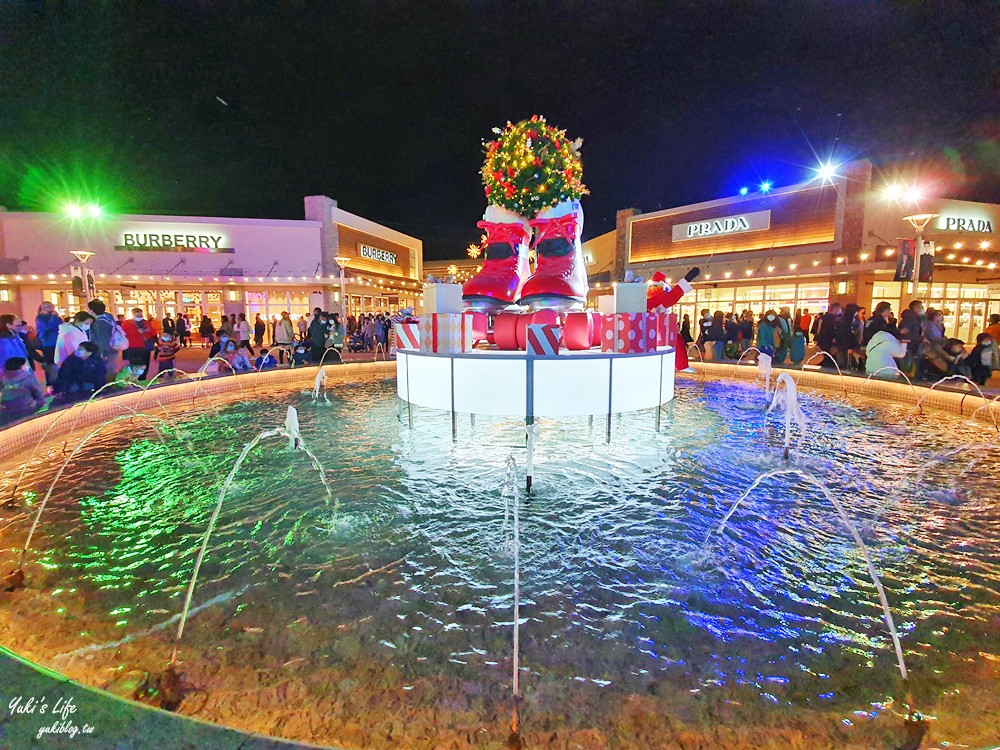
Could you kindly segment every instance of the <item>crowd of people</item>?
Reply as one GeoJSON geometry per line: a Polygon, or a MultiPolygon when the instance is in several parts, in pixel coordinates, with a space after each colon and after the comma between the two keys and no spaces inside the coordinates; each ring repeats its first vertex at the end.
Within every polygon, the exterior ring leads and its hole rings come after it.
{"type": "Polygon", "coordinates": [[[969,348],[963,340],[944,336],[944,313],[915,300],[896,318],[889,302],[880,302],[869,317],[865,309],[855,304],[832,303],[825,313],[813,315],[806,308],[791,314],[790,308],[771,309],[758,316],[747,310],[740,314],[702,309],[696,339],[688,315],[683,316],[680,334],[686,345],[696,343],[700,350],[714,360],[736,360],[753,347],[771,357],[775,365],[803,363],[811,340],[821,354],[817,363],[823,367],[855,370],[892,378],[904,374],[911,379],[935,381],[950,375],[961,375],[982,386],[1000,366],[1000,315],[991,315],[988,325],[969,348]]]}
{"type": "Polygon", "coordinates": [[[123,388],[154,379],[168,380],[174,378],[178,352],[193,345],[192,334],[198,334],[208,355],[200,370],[208,376],[268,370],[282,365],[299,366],[320,362],[332,349],[338,356],[328,356],[326,361],[341,362],[343,349],[360,352],[388,349],[392,319],[386,314],[365,314],[342,321],[340,315],[315,308],[311,318],[294,320],[288,311],[267,321],[258,313],[251,322],[245,312],[221,316],[217,326],[205,315],[195,330],[186,314],[165,316],[160,320],[147,320],[141,308],[133,308],[130,317],[110,315],[101,299],[94,299],[82,310],[62,318],[50,301],[41,304],[33,326],[11,314],[0,315],[0,361],[3,365],[0,421],[8,422],[34,413],[49,403],[59,404],[87,398],[111,382],[123,388]]]}

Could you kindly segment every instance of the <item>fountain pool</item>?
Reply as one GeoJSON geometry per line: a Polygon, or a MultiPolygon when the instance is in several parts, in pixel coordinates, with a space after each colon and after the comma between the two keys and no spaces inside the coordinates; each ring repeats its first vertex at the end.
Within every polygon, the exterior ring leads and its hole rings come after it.
{"type": "MultiPolygon", "coordinates": [[[[513,585],[503,491],[509,455],[524,469],[524,422],[489,418],[461,421],[453,443],[450,415],[417,409],[412,430],[400,420],[391,380],[330,387],[330,405],[314,402],[311,391],[274,390],[174,416],[183,440],[122,419],[80,450],[52,494],[26,558],[27,588],[0,596],[0,643],[42,664],[122,695],[166,663],[198,549],[223,482],[246,443],[297,407],[302,439],[327,471],[332,499],[309,462],[279,439],[256,447],[234,477],[209,542],[177,662],[189,681],[206,692],[183,703],[179,711],[247,730],[345,748],[502,748],[509,730],[513,585]]],[[[527,747],[705,748],[890,747],[898,736],[903,693],[893,648],[864,559],[822,493],[793,477],[774,476],[749,495],[719,535],[711,535],[732,504],[760,474],[784,466],[782,424],[766,415],[763,388],[748,383],[679,381],[658,433],[648,412],[617,417],[610,441],[585,418],[538,422],[532,495],[520,497],[520,728],[527,747]]],[[[797,401],[809,419],[809,435],[791,449],[791,465],[825,484],[861,528],[896,619],[917,707],[933,717],[929,747],[986,746],[1000,725],[1000,553],[998,545],[1000,453],[977,448],[914,476],[935,454],[983,442],[983,425],[856,397],[831,399],[800,391],[797,401]]],[[[36,506],[65,459],[62,434],[29,466],[13,504],[0,510],[0,572],[15,566],[36,506]]],[[[4,464],[0,497],[10,493],[21,463],[4,464]]]]}

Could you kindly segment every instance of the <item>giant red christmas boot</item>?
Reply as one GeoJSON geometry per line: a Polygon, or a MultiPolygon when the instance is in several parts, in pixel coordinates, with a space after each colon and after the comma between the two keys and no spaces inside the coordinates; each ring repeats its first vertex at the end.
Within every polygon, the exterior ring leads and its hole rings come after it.
{"type": "Polygon", "coordinates": [[[518,300],[523,283],[529,276],[528,245],[531,234],[530,224],[526,218],[500,206],[489,204],[486,209],[483,220],[476,225],[486,231],[484,259],[481,271],[463,284],[463,301],[466,308],[481,312],[496,313],[518,300]]]}
{"type": "Polygon", "coordinates": [[[530,224],[535,230],[534,248],[536,252],[536,268],[534,274],[525,282],[520,295],[519,303],[534,310],[543,309],[570,310],[583,308],[589,290],[587,273],[580,242],[583,224],[582,207],[578,201],[565,201],[552,207],[541,210],[530,224]]]}

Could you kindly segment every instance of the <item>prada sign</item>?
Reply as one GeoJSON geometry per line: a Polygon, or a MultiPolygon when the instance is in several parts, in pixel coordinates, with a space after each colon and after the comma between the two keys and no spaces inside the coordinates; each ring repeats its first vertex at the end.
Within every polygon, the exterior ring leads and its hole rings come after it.
{"type": "Polygon", "coordinates": [[[122,244],[114,246],[116,251],[149,251],[172,252],[210,253],[236,253],[234,248],[222,246],[225,238],[223,235],[201,234],[146,233],[124,233],[122,237],[122,244]]]}
{"type": "Polygon", "coordinates": [[[383,263],[397,265],[397,258],[396,254],[365,244],[359,242],[359,253],[360,257],[383,263]]]}
{"type": "Polygon", "coordinates": [[[994,230],[990,219],[982,217],[967,217],[942,214],[937,221],[937,227],[939,230],[977,233],[986,234],[992,234],[994,230]]]}
{"type": "Polygon", "coordinates": [[[761,211],[716,218],[695,222],[676,224],[672,227],[672,240],[676,242],[757,231],[766,230],[770,228],[770,210],[761,211]]]}

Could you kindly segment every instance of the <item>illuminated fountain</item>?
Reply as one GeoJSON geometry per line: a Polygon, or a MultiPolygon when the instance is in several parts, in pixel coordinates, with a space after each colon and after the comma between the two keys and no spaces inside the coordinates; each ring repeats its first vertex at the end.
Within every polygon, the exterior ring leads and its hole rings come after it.
{"type": "MultiPolygon", "coordinates": [[[[428,736],[467,749],[482,741],[554,748],[580,737],[644,737],[647,743],[773,750],[803,740],[895,748],[901,721],[918,736],[925,728],[913,705],[935,715],[934,739],[985,747],[992,689],[984,656],[998,584],[990,529],[1000,513],[992,479],[1000,463],[976,427],[929,410],[908,417],[907,435],[898,435],[877,401],[805,395],[787,372],[779,374],[769,406],[791,426],[807,414],[811,435],[795,449],[796,467],[761,477],[759,434],[765,383],[683,381],[677,388],[667,429],[658,431],[648,409],[623,413],[611,444],[583,415],[535,418],[480,414],[452,439],[452,413],[415,405],[414,425],[399,420],[393,382],[339,385],[329,407],[312,408],[321,369],[293,373],[296,385],[244,402],[235,383],[229,397],[189,404],[148,418],[124,413],[50,466],[34,460],[0,526],[9,560],[23,554],[28,586],[7,595],[19,603],[3,609],[11,646],[78,679],[185,714],[309,742],[381,750],[428,736]],[[724,537],[728,543],[692,566],[691,552],[724,537]],[[962,502],[935,500],[952,479],[962,485],[962,502]],[[294,729],[286,717],[304,712],[312,718],[294,729]],[[508,520],[496,539],[501,505],[508,520]],[[530,499],[519,492],[533,475],[530,499]]],[[[16,462],[6,465],[9,484],[19,476],[16,462]]]]}

